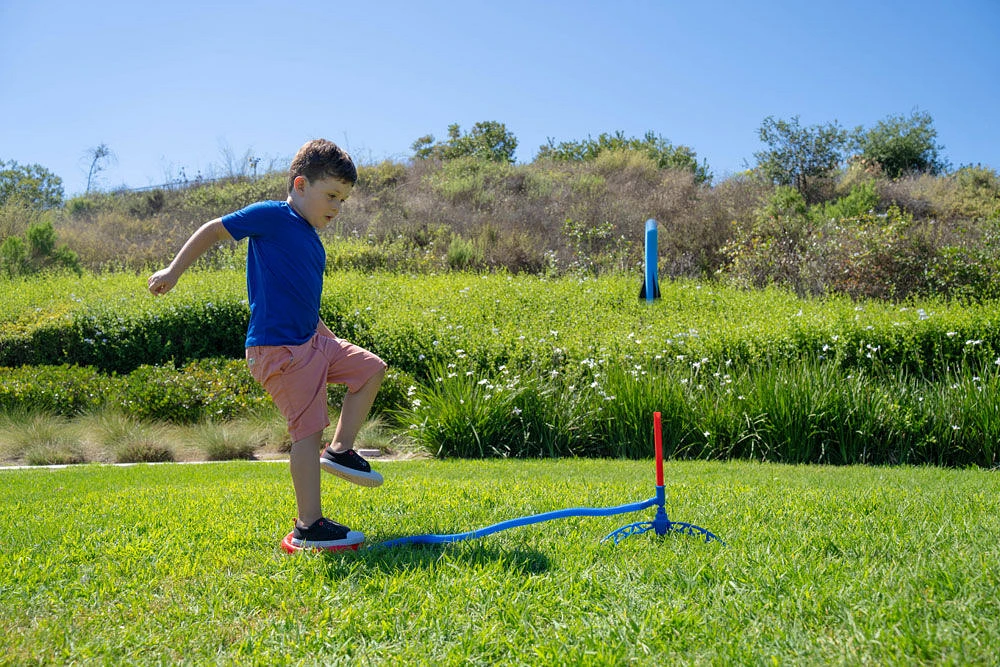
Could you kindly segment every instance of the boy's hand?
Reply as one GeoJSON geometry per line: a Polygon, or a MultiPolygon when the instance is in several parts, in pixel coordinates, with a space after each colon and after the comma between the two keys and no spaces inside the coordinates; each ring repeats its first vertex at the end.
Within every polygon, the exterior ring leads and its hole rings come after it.
{"type": "Polygon", "coordinates": [[[176,284],[177,280],[171,273],[169,269],[163,269],[153,274],[148,280],[148,290],[155,295],[160,295],[164,294],[173,288],[176,284]]]}
{"type": "Polygon", "coordinates": [[[203,224],[185,243],[177,255],[167,268],[154,273],[148,280],[148,289],[155,295],[161,295],[171,290],[176,284],[181,274],[218,241],[233,239],[223,224],[220,217],[203,224]]]}

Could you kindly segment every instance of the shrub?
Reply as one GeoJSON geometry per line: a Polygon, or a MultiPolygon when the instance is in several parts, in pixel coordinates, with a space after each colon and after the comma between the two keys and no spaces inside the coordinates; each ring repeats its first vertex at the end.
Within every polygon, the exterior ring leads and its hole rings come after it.
{"type": "Polygon", "coordinates": [[[483,160],[472,157],[464,157],[445,161],[438,172],[434,173],[430,181],[435,193],[451,204],[463,204],[478,209],[490,206],[498,200],[498,191],[502,192],[504,184],[515,169],[509,163],[483,160]]]}
{"type": "Polygon", "coordinates": [[[45,220],[28,226],[23,238],[16,236],[8,236],[0,246],[0,265],[8,276],[28,275],[47,270],[70,270],[78,275],[82,274],[78,256],[64,244],[57,244],[55,231],[50,220],[45,220]]]}
{"type": "Polygon", "coordinates": [[[453,270],[468,270],[477,269],[481,267],[483,263],[483,251],[473,242],[467,241],[458,235],[454,235],[448,247],[446,258],[448,267],[453,270]]]}
{"type": "Polygon", "coordinates": [[[744,285],[758,288],[774,284],[793,288],[801,294],[809,291],[802,278],[802,261],[806,253],[813,224],[809,216],[805,199],[797,190],[788,186],[779,186],[765,205],[760,209],[749,225],[736,227],[733,237],[722,250],[728,261],[726,275],[744,285]]]}
{"type": "Polygon", "coordinates": [[[193,423],[205,419],[225,420],[258,409],[270,401],[263,389],[253,380],[243,360],[207,359],[190,363],[181,369],[176,369],[172,366],[141,366],[125,377],[117,399],[120,409],[139,418],[180,423],[193,423]]]}
{"type": "Polygon", "coordinates": [[[90,411],[103,405],[113,390],[114,381],[93,368],[66,365],[58,366],[41,365],[12,368],[0,368],[0,411],[37,410],[67,417],[90,411]]]}
{"type": "Polygon", "coordinates": [[[880,196],[874,181],[866,181],[852,187],[849,194],[836,200],[818,205],[813,209],[821,220],[840,220],[848,218],[856,218],[875,211],[880,203],[880,196]]]}
{"type": "Polygon", "coordinates": [[[384,160],[378,164],[374,166],[362,165],[357,166],[358,176],[357,188],[372,193],[394,187],[401,183],[407,176],[407,165],[389,160],[384,160]]]}

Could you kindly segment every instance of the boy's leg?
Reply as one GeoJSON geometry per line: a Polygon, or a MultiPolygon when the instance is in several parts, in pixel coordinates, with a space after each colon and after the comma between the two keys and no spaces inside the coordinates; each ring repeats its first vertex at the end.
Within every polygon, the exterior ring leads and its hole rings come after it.
{"type": "Polygon", "coordinates": [[[348,391],[344,398],[341,412],[330,448],[335,452],[343,452],[354,448],[354,442],[370,411],[380,387],[386,371],[383,367],[355,392],[348,391]]]}
{"type": "Polygon", "coordinates": [[[328,365],[325,358],[311,342],[297,346],[260,346],[247,348],[247,361],[252,375],[268,392],[281,413],[286,418],[293,441],[290,451],[290,468],[298,515],[293,531],[281,545],[288,551],[305,547],[327,549],[355,548],[365,540],[363,534],[323,517],[321,506],[321,468],[317,455],[322,445],[322,434],[329,423],[326,401],[326,376],[328,365]]]}
{"type": "Polygon", "coordinates": [[[384,366],[376,371],[357,391],[348,391],[345,397],[333,440],[320,457],[320,463],[323,469],[344,479],[363,486],[374,487],[383,484],[382,474],[372,470],[370,464],[353,450],[354,443],[360,429],[368,415],[385,373],[384,366]]]}
{"type": "Polygon", "coordinates": [[[317,456],[321,447],[323,431],[319,431],[293,443],[290,452],[290,468],[298,512],[299,527],[308,527],[322,517],[321,504],[321,470],[317,456]]]}
{"type": "Polygon", "coordinates": [[[319,345],[323,348],[329,362],[326,382],[345,385],[348,389],[343,401],[333,440],[320,457],[320,464],[324,470],[359,485],[370,487],[379,486],[384,481],[380,473],[371,470],[371,466],[354,449],[356,438],[369,413],[386,373],[386,364],[378,357],[370,352],[341,339],[317,337],[319,345]]]}

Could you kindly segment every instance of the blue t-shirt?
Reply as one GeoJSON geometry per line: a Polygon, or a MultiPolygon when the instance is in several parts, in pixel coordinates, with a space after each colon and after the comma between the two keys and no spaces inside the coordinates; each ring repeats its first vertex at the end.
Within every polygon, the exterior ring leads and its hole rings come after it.
{"type": "Polygon", "coordinates": [[[317,329],[325,263],[325,250],[315,229],[285,201],[266,201],[257,203],[223,217],[222,223],[235,240],[248,238],[247,285],[250,309],[250,320],[245,346],[299,345],[310,339],[317,329]]]}

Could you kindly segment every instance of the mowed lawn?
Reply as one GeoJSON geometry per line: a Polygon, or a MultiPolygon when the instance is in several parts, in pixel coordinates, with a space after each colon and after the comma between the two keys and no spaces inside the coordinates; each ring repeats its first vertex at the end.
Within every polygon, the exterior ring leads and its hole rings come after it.
{"type": "MultiPolygon", "coordinates": [[[[725,545],[683,535],[634,535],[615,545],[599,539],[626,523],[653,519],[654,510],[609,517],[559,519],[450,545],[363,549],[358,552],[285,555],[278,543],[291,528],[294,509],[287,467],[280,463],[230,462],[199,465],[84,466],[0,471],[0,662],[4,663],[457,664],[610,664],[759,663],[996,664],[1000,650],[1000,478],[995,470],[919,467],[822,467],[733,462],[667,462],[667,509],[671,519],[701,525],[726,541],[725,545]]],[[[377,464],[388,480],[378,490],[351,486],[330,476],[323,480],[327,514],[367,534],[369,544],[408,534],[461,532],[512,518],[570,507],[605,507],[640,501],[655,495],[653,461],[565,460],[411,460],[377,464]]]]}

